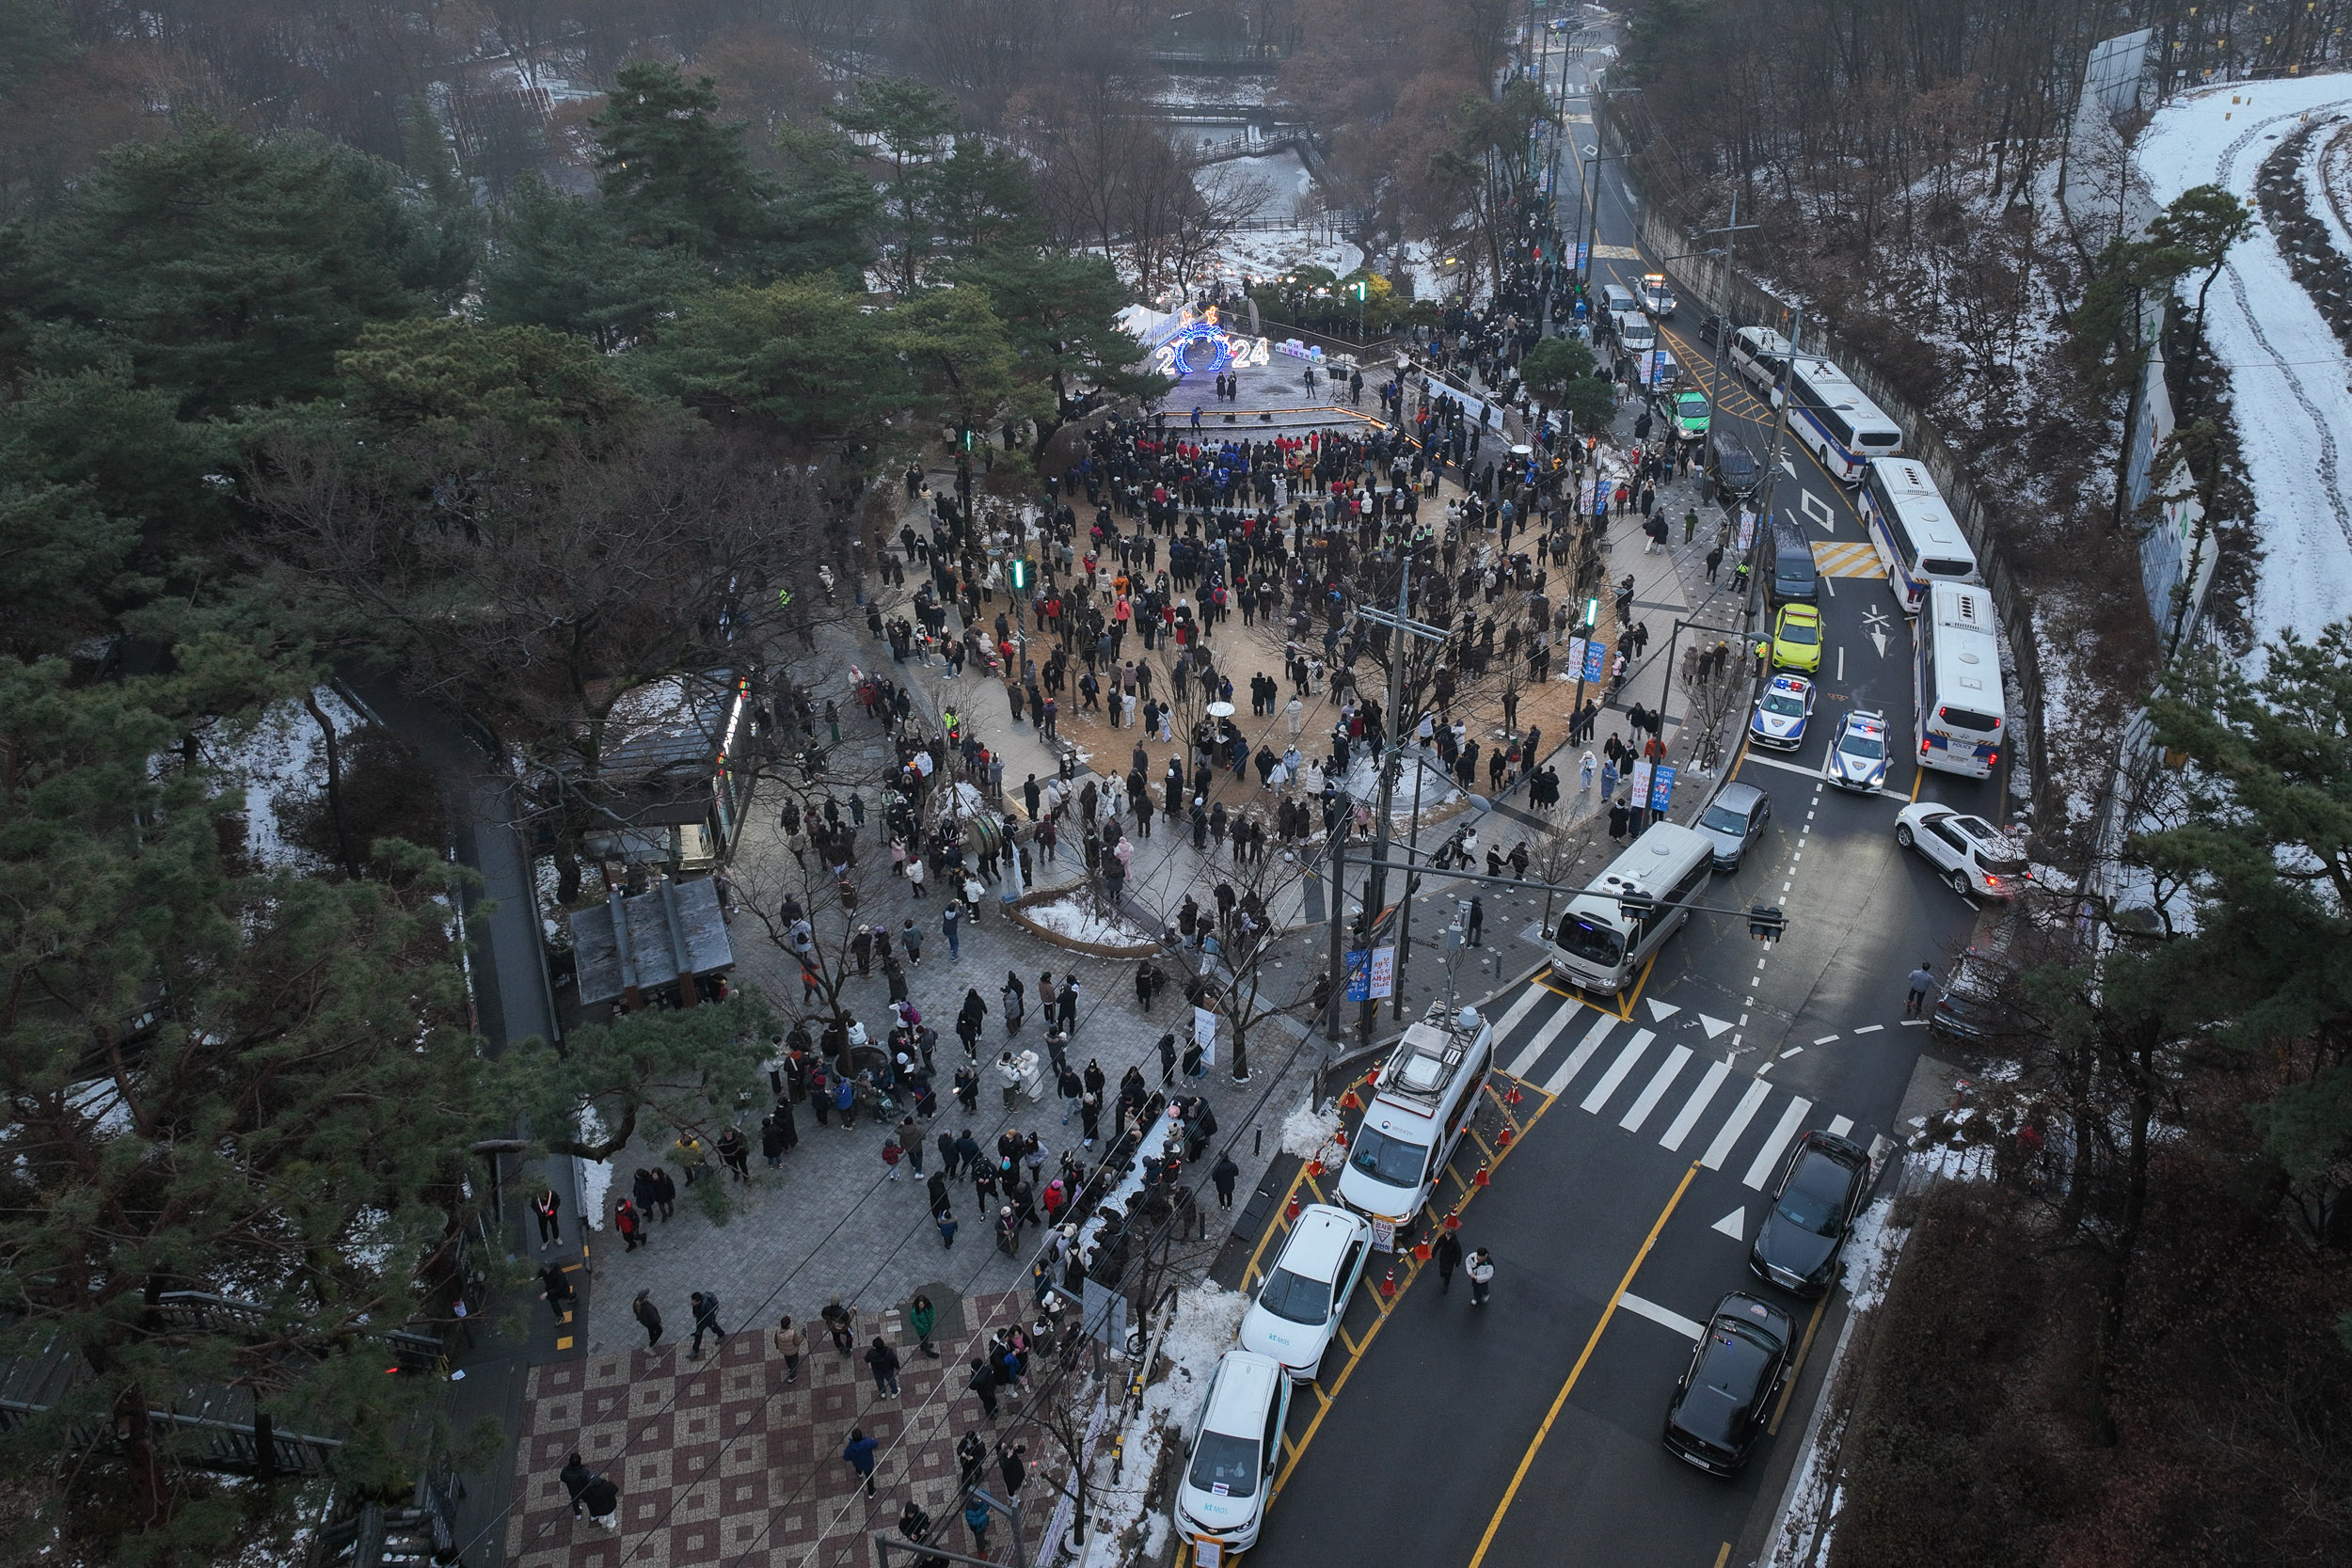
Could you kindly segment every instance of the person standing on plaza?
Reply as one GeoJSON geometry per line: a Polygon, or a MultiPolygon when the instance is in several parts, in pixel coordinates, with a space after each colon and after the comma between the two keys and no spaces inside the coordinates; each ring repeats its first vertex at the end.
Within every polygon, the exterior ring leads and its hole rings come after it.
{"type": "Polygon", "coordinates": [[[787,1371],[785,1382],[788,1386],[797,1382],[802,1359],[806,1350],[805,1335],[789,1315],[783,1315],[771,1337],[775,1350],[785,1360],[787,1371]]]}
{"type": "Polygon", "coordinates": [[[834,1296],[821,1311],[820,1316],[830,1338],[846,1360],[855,1354],[854,1312],[844,1306],[838,1296],[834,1296]]]}
{"type": "Polygon", "coordinates": [[[1217,1193],[1221,1209],[1231,1211],[1239,1168],[1229,1153],[1222,1154],[1211,1170],[1210,1179],[1217,1193]]]}
{"type": "Polygon", "coordinates": [[[917,1293],[910,1303],[908,1313],[908,1326],[916,1337],[921,1353],[931,1358],[939,1358],[939,1353],[931,1343],[931,1337],[937,1322],[937,1309],[927,1294],[917,1293]]]}
{"type": "Polygon", "coordinates": [[[898,1355],[881,1335],[875,1335],[863,1357],[871,1370],[879,1396],[897,1398],[899,1393],[898,1375],[901,1364],[898,1355]]]}
{"type": "Polygon", "coordinates": [[[562,1241],[558,1217],[561,1206],[560,1196],[551,1186],[545,1189],[532,1199],[532,1207],[537,1221],[541,1248],[545,1248],[562,1241]]]}
{"type": "Polygon", "coordinates": [[[647,1334],[647,1350],[658,1347],[663,1333],[663,1323],[659,1310],[649,1299],[649,1291],[641,1290],[632,1300],[631,1314],[647,1334]]]}
{"type": "Polygon", "coordinates": [[[871,1498],[875,1494],[875,1468],[878,1445],[876,1440],[864,1433],[861,1428],[853,1427],[845,1445],[841,1457],[862,1480],[866,1495],[871,1498]]]}

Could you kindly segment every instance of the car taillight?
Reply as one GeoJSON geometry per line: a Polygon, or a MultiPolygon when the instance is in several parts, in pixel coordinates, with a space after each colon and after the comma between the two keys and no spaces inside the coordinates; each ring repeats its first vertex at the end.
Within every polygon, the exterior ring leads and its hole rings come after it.
{"type": "Polygon", "coordinates": [[[1998,757],[1997,750],[1988,752],[1987,762],[1989,767],[1997,765],[1998,757]]]}
{"type": "Polygon", "coordinates": [[[1984,882],[1988,891],[1997,891],[2002,885],[2000,878],[1989,873],[1984,875],[1984,882]]]}

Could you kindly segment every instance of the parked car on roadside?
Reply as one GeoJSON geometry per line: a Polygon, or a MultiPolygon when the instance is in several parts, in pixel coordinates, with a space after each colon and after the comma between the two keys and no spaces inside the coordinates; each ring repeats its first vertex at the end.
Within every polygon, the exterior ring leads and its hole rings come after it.
{"type": "Polygon", "coordinates": [[[1662,1441],[1670,1452],[1709,1474],[1726,1478],[1738,1473],[1769,1426],[1772,1409],[1790,1370],[1795,1331],[1792,1318],[1776,1306],[1742,1291],[1722,1298],[1692,1352],[1692,1360],[1677,1385],[1666,1414],[1662,1441]]]}

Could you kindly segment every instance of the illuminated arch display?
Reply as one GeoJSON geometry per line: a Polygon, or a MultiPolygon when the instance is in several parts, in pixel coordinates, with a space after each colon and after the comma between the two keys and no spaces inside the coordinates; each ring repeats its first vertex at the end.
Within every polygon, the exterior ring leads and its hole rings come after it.
{"type": "Polygon", "coordinates": [[[1163,374],[1179,378],[1200,374],[1217,374],[1236,368],[1268,363],[1272,347],[1267,339],[1232,332],[1219,321],[1216,309],[1212,308],[1197,317],[1184,311],[1179,327],[1152,351],[1153,369],[1163,374]]]}

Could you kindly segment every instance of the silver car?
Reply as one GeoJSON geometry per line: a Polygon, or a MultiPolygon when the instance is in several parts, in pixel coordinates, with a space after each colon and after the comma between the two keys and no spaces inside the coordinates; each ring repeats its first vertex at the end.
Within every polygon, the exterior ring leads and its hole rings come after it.
{"type": "Polygon", "coordinates": [[[1759,836],[1770,815],[1770,797],[1754,785],[1735,782],[1724,786],[1700,816],[1694,827],[1714,845],[1713,866],[1719,872],[1737,871],[1749,846],[1759,836]]]}

